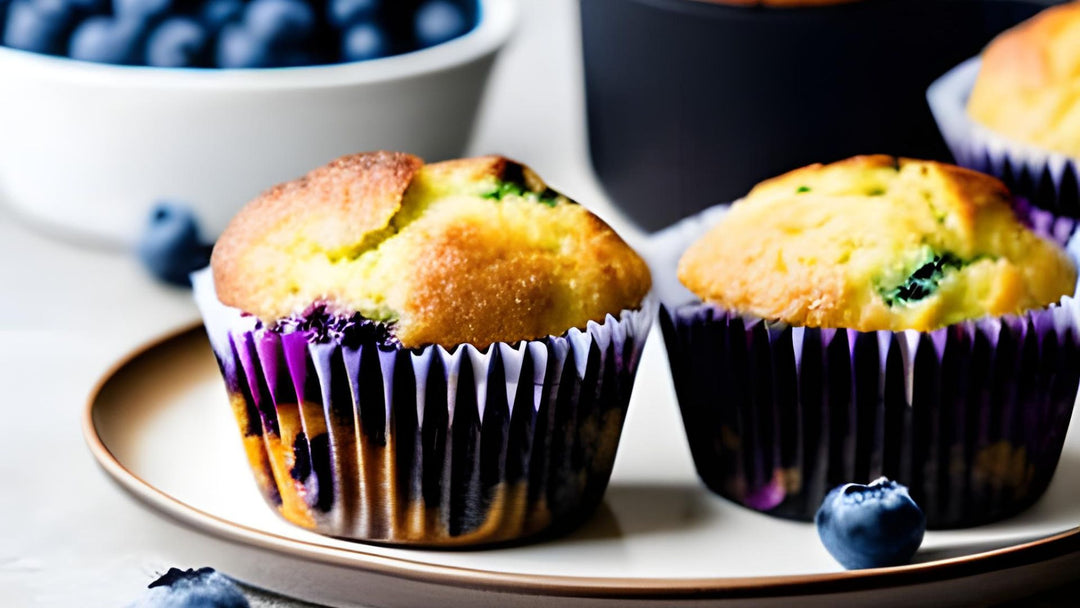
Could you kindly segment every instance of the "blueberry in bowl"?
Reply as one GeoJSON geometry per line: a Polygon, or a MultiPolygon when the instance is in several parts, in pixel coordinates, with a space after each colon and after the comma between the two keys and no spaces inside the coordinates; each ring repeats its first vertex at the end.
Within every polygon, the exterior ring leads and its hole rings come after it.
{"type": "Polygon", "coordinates": [[[369,23],[360,22],[345,31],[342,37],[342,56],[348,60],[359,61],[387,56],[390,52],[390,45],[387,37],[383,30],[369,23]]]}
{"type": "Polygon", "coordinates": [[[145,61],[148,65],[158,67],[187,67],[199,64],[208,51],[211,31],[206,24],[189,17],[174,17],[166,20],[156,27],[147,40],[145,61]]]}
{"type": "Polygon", "coordinates": [[[198,18],[210,31],[218,32],[228,23],[238,20],[244,11],[245,5],[244,0],[207,0],[201,6],[197,13],[198,18]]]}
{"type": "Polygon", "coordinates": [[[310,2],[287,0],[0,0],[0,77],[14,94],[0,97],[0,197],[20,214],[61,234],[131,247],[142,232],[148,201],[165,199],[189,201],[209,239],[216,236],[242,204],[267,184],[285,181],[346,152],[387,148],[405,149],[429,158],[453,158],[464,153],[494,59],[513,31],[518,9],[516,0],[461,0],[467,29],[450,41],[421,49],[413,30],[420,1],[310,2]],[[71,50],[91,62],[70,60],[71,50]],[[64,179],[56,179],[56,167],[64,167],[64,179]]]}
{"type": "Polygon", "coordinates": [[[477,27],[482,13],[479,0],[433,0],[401,2],[378,0],[189,0],[6,0],[0,3],[0,46],[100,63],[162,67],[231,68],[266,68],[330,64],[374,59],[433,47],[461,37],[477,27]]]}
{"type": "Polygon", "coordinates": [[[16,0],[5,4],[0,4],[0,8],[6,9],[6,14],[0,20],[4,24],[0,44],[14,49],[47,54],[59,54],[64,50],[76,16],[72,6],[63,0],[16,0]]]}
{"type": "Polygon", "coordinates": [[[418,9],[414,18],[414,25],[415,37],[419,45],[423,47],[434,46],[448,41],[461,35],[467,31],[469,27],[468,17],[464,9],[461,5],[450,0],[427,0],[418,9]]]}
{"type": "Polygon", "coordinates": [[[128,65],[143,62],[143,39],[145,38],[146,22],[138,17],[127,17],[93,16],[80,23],[72,34],[69,42],[68,55],[74,59],[103,63],[128,65]]]}
{"type": "Polygon", "coordinates": [[[382,3],[378,0],[330,0],[327,4],[327,18],[332,25],[343,30],[359,22],[371,23],[376,18],[382,3]]]}

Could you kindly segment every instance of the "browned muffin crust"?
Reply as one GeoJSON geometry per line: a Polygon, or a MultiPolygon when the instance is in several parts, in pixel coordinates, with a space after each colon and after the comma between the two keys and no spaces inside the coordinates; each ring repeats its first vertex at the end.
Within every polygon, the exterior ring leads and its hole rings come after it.
{"type": "Polygon", "coordinates": [[[964,319],[1019,313],[1056,302],[1075,287],[1076,271],[1063,249],[1033,233],[1015,217],[1007,188],[995,178],[949,164],[877,155],[855,157],[826,165],[814,164],[763,182],[736,203],[716,226],[688,248],[679,263],[678,276],[685,286],[705,301],[733,310],[803,326],[848,328],[864,331],[913,329],[926,332],[964,319]]]}
{"type": "Polygon", "coordinates": [[[211,264],[218,297],[224,303],[258,315],[270,305],[259,300],[279,291],[282,276],[270,270],[290,263],[285,246],[298,234],[313,247],[329,251],[340,251],[363,239],[364,235],[385,227],[400,209],[402,198],[413,177],[424,163],[417,157],[406,153],[377,151],[344,156],[295,180],[274,186],[249,203],[233,218],[213,249],[211,264]]]}
{"type": "Polygon", "coordinates": [[[404,346],[473,344],[477,347],[559,334],[640,305],[652,282],[645,262],[604,222],[546,186],[535,172],[499,155],[424,165],[414,156],[382,152],[349,156],[263,194],[240,213],[221,236],[211,261],[219,300],[258,317],[268,324],[323,303],[339,314],[362,313],[366,318],[393,323],[394,333],[404,346]],[[519,185],[504,195],[492,190],[506,182],[519,185]]]}

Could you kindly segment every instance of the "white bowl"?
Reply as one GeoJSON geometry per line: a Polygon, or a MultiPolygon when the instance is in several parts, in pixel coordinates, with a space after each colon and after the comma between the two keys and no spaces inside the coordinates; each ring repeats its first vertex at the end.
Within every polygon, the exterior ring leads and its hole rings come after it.
{"type": "Polygon", "coordinates": [[[464,152],[494,56],[513,31],[517,16],[517,0],[481,0],[481,22],[469,34],[438,46],[383,59],[343,64],[259,70],[176,69],[103,65],[0,48],[0,198],[29,220],[77,238],[127,244],[135,241],[154,202],[165,199],[191,204],[207,238],[215,237],[242,205],[267,187],[298,176],[341,155],[364,150],[387,149],[412,152],[430,161],[451,158],[464,152]]]}

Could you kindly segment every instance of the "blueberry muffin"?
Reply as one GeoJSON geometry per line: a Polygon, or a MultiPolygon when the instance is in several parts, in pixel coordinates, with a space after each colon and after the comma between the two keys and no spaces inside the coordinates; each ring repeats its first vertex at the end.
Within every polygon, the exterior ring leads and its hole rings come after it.
{"type": "Polygon", "coordinates": [[[1036,215],[1051,214],[1043,222],[1058,221],[1070,234],[1080,213],[1080,47],[1080,2],[1071,2],[1042,11],[1029,20],[997,36],[979,57],[959,65],[932,85],[927,94],[936,121],[958,164],[999,177],[1022,200],[1022,207],[1034,206],[1036,215]]]}
{"type": "Polygon", "coordinates": [[[984,51],[980,70],[967,104],[968,114],[979,123],[1007,137],[1076,158],[1080,158],[1080,38],[1080,2],[1072,2],[1045,10],[1028,21],[998,36],[984,51]]]}
{"type": "Polygon", "coordinates": [[[297,180],[274,187],[249,204],[233,220],[214,247],[210,270],[195,278],[196,292],[258,483],[268,501],[290,522],[334,536],[397,544],[464,545],[502,542],[571,527],[592,512],[606,487],[641,350],[651,321],[644,300],[651,281],[645,262],[600,219],[548,187],[528,167],[498,156],[426,164],[407,153],[376,152],[343,157],[297,180]]]}
{"type": "Polygon", "coordinates": [[[661,314],[680,407],[699,474],[711,489],[750,508],[783,517],[810,520],[829,488],[886,476],[908,486],[934,528],[969,526],[1006,517],[1033,503],[1047,487],[1059,457],[1080,380],[1080,333],[1077,328],[1076,267],[1069,254],[1016,219],[1008,190],[992,177],[941,163],[869,155],[800,169],[758,185],[682,255],[678,277],[701,300],[661,314]]]}

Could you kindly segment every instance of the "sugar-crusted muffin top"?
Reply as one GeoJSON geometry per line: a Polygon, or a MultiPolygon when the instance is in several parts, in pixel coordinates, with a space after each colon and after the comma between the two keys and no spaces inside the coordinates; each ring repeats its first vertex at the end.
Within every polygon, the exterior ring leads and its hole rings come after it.
{"type": "Polygon", "coordinates": [[[1007,188],[993,177],[947,164],[879,156],[861,156],[826,165],[812,165],[763,182],[731,207],[720,223],[688,249],[679,263],[678,278],[701,299],[727,308],[805,326],[848,328],[864,331],[910,329],[927,331],[966,319],[1015,313],[1048,305],[1074,292],[1077,271],[1063,249],[1033,233],[1015,217],[1007,188]]]}
{"type": "Polygon", "coordinates": [[[217,241],[211,263],[217,295],[223,303],[254,315],[269,326],[317,310],[322,314],[360,317],[387,324],[403,346],[472,344],[480,349],[494,342],[512,342],[555,335],[640,305],[652,282],[646,264],[608,225],[579,205],[547,187],[529,168],[505,158],[494,156],[427,164],[405,153],[375,152],[345,156],[296,180],[271,188],[240,211],[217,241]]]}
{"type": "Polygon", "coordinates": [[[980,71],[968,102],[967,112],[973,119],[995,131],[1019,141],[1080,158],[1080,2],[1072,2],[1045,10],[1029,20],[1003,33],[990,43],[983,54],[980,71]]]}

